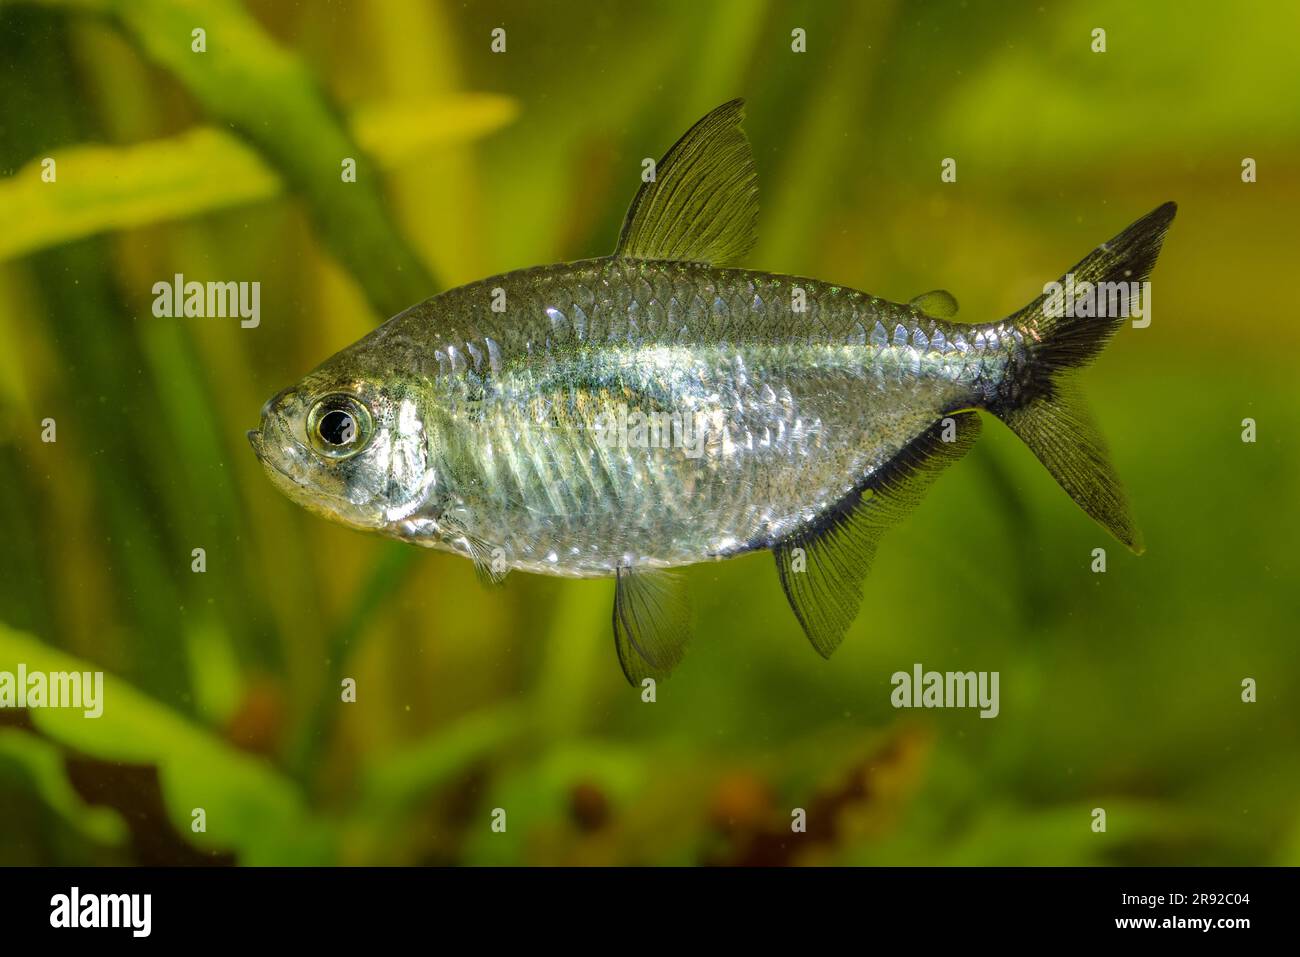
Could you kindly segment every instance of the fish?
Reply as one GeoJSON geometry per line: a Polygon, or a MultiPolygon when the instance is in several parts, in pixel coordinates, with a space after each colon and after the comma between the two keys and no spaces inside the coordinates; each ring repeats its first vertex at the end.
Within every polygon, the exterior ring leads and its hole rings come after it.
{"type": "MultiPolygon", "coordinates": [[[[956,297],[940,289],[901,303],[817,279],[740,268],[758,236],[757,176],[741,100],[732,100],[698,120],[642,179],[611,256],[511,271],[439,293],[396,315],[267,401],[249,441],[272,483],[303,507],[342,524],[469,558],[484,584],[500,584],[511,571],[614,580],[612,631],[622,672],[634,686],[664,679],[682,659],[690,633],[690,603],[677,568],[769,550],[795,618],[815,650],[828,659],[855,620],[881,536],[911,513],[937,478],[976,443],[984,415],[1001,421],[1026,444],[1075,503],[1119,541],[1140,554],[1142,542],[1099,430],[1073,380],[1127,320],[1122,309],[1062,308],[1061,297],[1048,291],[1012,315],[990,322],[958,322],[956,297]]],[[[1072,289],[1145,289],[1177,206],[1166,202],[1087,255],[1065,277],[1072,289]]]]}

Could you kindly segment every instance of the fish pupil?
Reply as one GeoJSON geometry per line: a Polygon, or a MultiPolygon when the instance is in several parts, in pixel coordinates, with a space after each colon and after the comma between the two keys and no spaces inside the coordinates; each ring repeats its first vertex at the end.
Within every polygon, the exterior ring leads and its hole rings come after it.
{"type": "Polygon", "coordinates": [[[320,418],[318,429],[321,438],[327,443],[334,446],[342,446],[351,444],[356,436],[356,423],[354,417],[349,413],[343,410],[332,410],[320,418]]]}

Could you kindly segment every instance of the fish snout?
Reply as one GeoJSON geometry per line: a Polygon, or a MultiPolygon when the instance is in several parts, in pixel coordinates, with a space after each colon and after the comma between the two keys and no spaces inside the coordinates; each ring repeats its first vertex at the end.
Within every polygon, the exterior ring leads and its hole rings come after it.
{"type": "Polygon", "coordinates": [[[276,409],[281,404],[283,399],[294,389],[292,385],[281,390],[266,400],[263,404],[260,411],[260,420],[263,426],[268,418],[276,409]]]}
{"type": "Polygon", "coordinates": [[[258,428],[247,431],[246,435],[254,451],[260,457],[264,456],[269,440],[273,441],[280,424],[276,419],[282,415],[283,401],[293,388],[291,386],[281,390],[266,400],[260,408],[258,428]]]}

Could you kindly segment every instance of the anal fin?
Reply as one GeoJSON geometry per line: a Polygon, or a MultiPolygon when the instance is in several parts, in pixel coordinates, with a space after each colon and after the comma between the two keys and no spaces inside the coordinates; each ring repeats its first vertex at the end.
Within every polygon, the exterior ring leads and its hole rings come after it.
{"type": "Polygon", "coordinates": [[[907,516],[944,469],[959,460],[976,442],[981,430],[978,412],[966,411],[951,414],[933,423],[863,484],[824,515],[814,527],[799,532],[774,546],[773,550],[781,582],[793,611],[815,649],[827,659],[836,649],[859,612],[864,584],[882,534],[907,516]]]}
{"type": "Polygon", "coordinates": [[[622,566],[617,571],[613,619],[614,636],[620,663],[629,683],[637,686],[647,677],[662,681],[682,659],[690,632],[690,610],[683,584],[677,577],[666,571],[622,566]]]}

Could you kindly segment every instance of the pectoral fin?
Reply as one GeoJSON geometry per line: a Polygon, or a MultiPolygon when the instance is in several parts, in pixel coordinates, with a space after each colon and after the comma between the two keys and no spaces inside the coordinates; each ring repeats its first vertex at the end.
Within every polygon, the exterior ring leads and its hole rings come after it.
{"type": "Polygon", "coordinates": [[[473,563],[478,580],[482,585],[493,586],[502,584],[509,572],[509,567],[504,549],[486,542],[471,531],[460,517],[445,513],[441,519],[443,531],[447,538],[458,545],[465,556],[470,558],[473,563]]]}
{"type": "Polygon", "coordinates": [[[683,657],[689,636],[690,610],[683,584],[675,576],[660,570],[635,570],[629,567],[620,567],[617,572],[613,620],[614,635],[620,663],[629,682],[635,686],[648,677],[658,680],[665,678],[683,657]]]}
{"type": "Polygon", "coordinates": [[[468,548],[468,553],[474,564],[476,575],[480,583],[486,586],[495,586],[503,583],[509,571],[503,550],[473,536],[462,536],[468,548]]]}
{"type": "Polygon", "coordinates": [[[644,183],[630,205],[614,255],[639,259],[692,261],[724,266],[738,262],[751,250],[756,240],[757,214],[757,177],[750,145],[740,125],[743,118],[743,100],[737,99],[720,106],[698,121],[665,155],[656,166],[653,180],[644,183]]]}
{"type": "Polygon", "coordinates": [[[863,485],[826,514],[816,527],[800,532],[773,548],[782,585],[795,614],[815,649],[827,659],[836,649],[859,611],[864,581],[883,533],[906,517],[944,469],[962,457],[977,440],[981,428],[978,413],[969,410],[940,419],[913,440],[863,485]]]}

